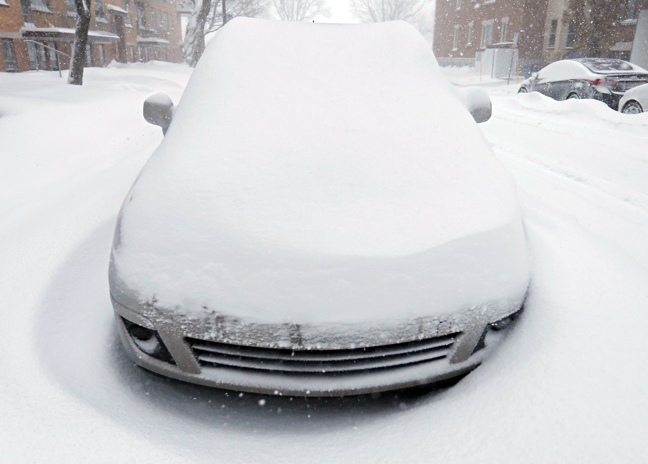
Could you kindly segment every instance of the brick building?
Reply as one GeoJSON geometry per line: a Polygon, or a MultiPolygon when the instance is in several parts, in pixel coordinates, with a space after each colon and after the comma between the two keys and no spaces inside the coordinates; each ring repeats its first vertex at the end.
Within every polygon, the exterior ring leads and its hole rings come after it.
{"type": "MultiPolygon", "coordinates": [[[[563,22],[563,14],[569,4],[569,0],[549,0],[549,3],[545,25],[543,51],[543,61],[547,63],[572,56],[571,46],[577,38],[572,26],[563,22]]],[[[629,60],[632,47],[639,13],[642,9],[648,9],[648,0],[616,0],[627,4],[627,13],[615,23],[613,32],[615,36],[616,43],[610,51],[609,57],[629,60]]]]}
{"type": "MultiPolygon", "coordinates": [[[[436,7],[434,49],[436,56],[442,60],[447,59],[459,62],[466,59],[474,59],[477,51],[498,43],[514,42],[518,47],[520,62],[530,68],[535,68],[572,55],[571,46],[577,38],[572,26],[563,22],[563,16],[570,0],[437,0],[436,7]]],[[[636,28],[638,13],[644,9],[648,9],[648,0],[610,0],[627,3],[627,15],[615,23],[614,30],[617,41],[608,55],[624,59],[629,59],[636,28]]]]}
{"type": "MultiPolygon", "coordinates": [[[[104,66],[113,60],[120,62],[148,61],[152,59],[176,62],[182,61],[180,20],[175,0],[92,0],[92,16],[86,52],[87,66],[104,66]]],[[[2,44],[0,60],[0,71],[21,71],[41,69],[68,69],[77,18],[74,0],[0,0],[0,39],[2,44]]]]}
{"type": "Polygon", "coordinates": [[[547,0],[437,0],[436,5],[434,48],[436,57],[463,58],[474,58],[477,51],[497,43],[515,43],[518,48],[520,61],[526,63],[534,63],[542,61],[542,38],[547,9],[547,0]]]}
{"type": "Polygon", "coordinates": [[[628,9],[626,17],[621,19],[616,25],[617,33],[617,42],[612,48],[610,52],[610,56],[622,59],[629,60],[637,26],[637,21],[639,14],[642,10],[648,10],[648,0],[625,0],[628,5],[628,9]]]}

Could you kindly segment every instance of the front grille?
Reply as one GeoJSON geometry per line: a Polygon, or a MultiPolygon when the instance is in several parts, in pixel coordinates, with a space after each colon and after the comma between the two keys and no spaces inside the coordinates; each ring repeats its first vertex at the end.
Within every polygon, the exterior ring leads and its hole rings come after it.
{"type": "Polygon", "coordinates": [[[394,368],[402,366],[438,361],[445,358],[450,351],[458,334],[444,336],[402,343],[351,349],[301,350],[265,348],[238,345],[187,338],[189,344],[200,365],[207,367],[223,367],[261,371],[282,372],[294,374],[322,374],[337,375],[369,370],[394,368]]]}

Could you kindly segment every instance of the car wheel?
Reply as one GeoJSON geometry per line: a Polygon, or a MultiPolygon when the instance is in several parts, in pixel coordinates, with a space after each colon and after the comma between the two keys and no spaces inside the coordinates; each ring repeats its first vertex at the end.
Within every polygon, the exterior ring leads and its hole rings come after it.
{"type": "Polygon", "coordinates": [[[627,114],[638,114],[643,112],[643,109],[639,103],[635,101],[629,101],[629,102],[625,104],[622,110],[622,113],[627,114]]]}
{"type": "Polygon", "coordinates": [[[568,95],[567,99],[581,99],[580,95],[576,93],[572,93],[568,95]]]}
{"type": "Polygon", "coordinates": [[[519,94],[528,93],[528,89],[525,87],[521,87],[518,91],[519,94]]]}

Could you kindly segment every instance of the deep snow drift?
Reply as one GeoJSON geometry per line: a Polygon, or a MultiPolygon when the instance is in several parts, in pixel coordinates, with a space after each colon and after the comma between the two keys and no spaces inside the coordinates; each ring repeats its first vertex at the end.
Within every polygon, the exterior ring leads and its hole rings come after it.
{"type": "Polygon", "coordinates": [[[106,270],[117,212],[136,175],[162,138],[160,129],[144,123],[140,105],[148,95],[164,90],[177,102],[190,72],[188,68],[154,63],[123,68],[89,69],[83,88],[70,87],[55,73],[0,74],[0,240],[0,292],[2,316],[0,327],[0,462],[101,462],[348,463],[645,463],[648,459],[648,338],[648,241],[648,115],[623,116],[594,101],[555,102],[537,95],[515,96],[515,86],[487,87],[494,104],[494,118],[481,127],[499,159],[511,170],[517,181],[531,256],[532,288],[523,317],[493,357],[451,389],[439,394],[387,395],[339,400],[305,400],[236,394],[190,386],[153,376],[132,366],[117,340],[108,293],[106,270]],[[84,136],[75,144],[70,143],[70,127],[82,128],[84,136]]]}

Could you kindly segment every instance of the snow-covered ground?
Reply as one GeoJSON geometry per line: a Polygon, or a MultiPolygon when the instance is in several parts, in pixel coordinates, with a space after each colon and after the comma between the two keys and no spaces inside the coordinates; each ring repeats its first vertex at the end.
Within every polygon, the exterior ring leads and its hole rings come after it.
{"type": "MultiPolygon", "coordinates": [[[[505,82],[501,80],[482,73],[474,67],[454,66],[443,67],[443,73],[446,78],[454,84],[461,87],[477,85],[501,85],[505,82]]],[[[523,80],[523,77],[519,77],[514,74],[511,78],[510,82],[515,82],[518,80],[523,80]]]]}
{"type": "MultiPolygon", "coordinates": [[[[177,102],[191,71],[182,65],[151,64],[88,70],[84,87],[70,87],[54,73],[0,74],[0,297],[2,312],[0,335],[0,462],[217,462],[554,463],[643,463],[648,461],[648,281],[648,114],[626,117],[592,101],[555,102],[536,94],[515,96],[515,86],[491,85],[485,87],[493,98],[494,118],[481,126],[497,157],[516,176],[532,262],[532,287],[524,315],[494,356],[453,388],[436,394],[384,394],[380,396],[327,400],[242,395],[183,384],[144,373],[126,359],[116,335],[107,287],[107,265],[115,218],[121,202],[144,162],[162,138],[160,129],[146,124],[141,116],[141,103],[148,95],[164,90],[177,102]]],[[[452,69],[449,79],[475,82],[475,78],[452,69]]]]}

